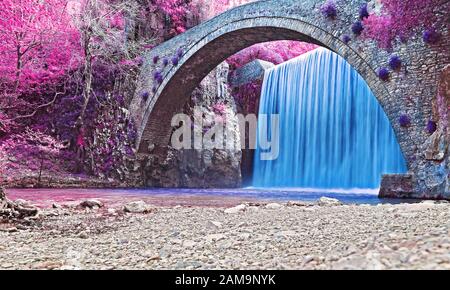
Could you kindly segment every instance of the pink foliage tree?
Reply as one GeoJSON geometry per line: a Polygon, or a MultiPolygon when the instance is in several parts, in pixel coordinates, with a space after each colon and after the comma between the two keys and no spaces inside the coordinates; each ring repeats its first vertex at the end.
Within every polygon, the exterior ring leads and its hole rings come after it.
{"type": "Polygon", "coordinates": [[[0,145],[0,164],[3,172],[0,172],[0,175],[5,175],[10,176],[7,171],[18,171],[24,174],[28,171],[37,172],[38,181],[40,181],[43,172],[59,173],[61,170],[60,164],[61,160],[60,155],[65,146],[61,142],[50,136],[42,133],[39,131],[27,128],[21,133],[12,134],[8,139],[3,141],[0,145]]]}
{"type": "Polygon", "coordinates": [[[186,31],[187,27],[187,16],[192,13],[196,13],[196,6],[194,0],[155,0],[148,4],[154,8],[162,10],[170,19],[171,26],[169,33],[172,37],[182,33],[186,31]]]}
{"type": "Polygon", "coordinates": [[[198,7],[197,10],[199,12],[202,22],[209,19],[232,8],[252,2],[256,0],[213,0],[215,1],[207,0],[196,0],[194,4],[198,7]]]}
{"type": "Polygon", "coordinates": [[[3,89],[10,90],[14,92],[29,92],[34,89],[39,90],[43,85],[57,81],[69,70],[77,65],[77,60],[79,35],[71,24],[70,17],[67,12],[67,0],[48,0],[44,1],[36,0],[2,0],[0,5],[0,51],[1,62],[0,63],[0,80],[3,85],[3,89]]]}
{"type": "Polygon", "coordinates": [[[292,41],[273,41],[275,42],[270,42],[259,44],[254,45],[236,54],[228,59],[228,61],[232,68],[233,69],[239,68],[243,65],[256,59],[259,59],[271,62],[275,64],[279,64],[286,61],[303,54],[316,48],[316,45],[302,42],[292,41]]]}
{"type": "Polygon", "coordinates": [[[80,59],[79,36],[71,21],[67,8],[68,0],[5,0],[0,2],[0,133],[0,137],[16,126],[19,120],[23,120],[35,116],[37,111],[53,104],[57,96],[64,90],[60,84],[69,71],[77,67],[80,59]]]}
{"type": "Polygon", "coordinates": [[[406,41],[418,28],[427,29],[440,26],[445,17],[438,17],[443,13],[448,13],[449,6],[449,2],[445,0],[411,0],[407,1],[401,0],[379,0],[381,6],[380,13],[371,12],[369,16],[363,20],[364,27],[363,36],[377,41],[380,48],[389,49],[392,47],[392,43],[398,38],[402,41],[406,41]]]}

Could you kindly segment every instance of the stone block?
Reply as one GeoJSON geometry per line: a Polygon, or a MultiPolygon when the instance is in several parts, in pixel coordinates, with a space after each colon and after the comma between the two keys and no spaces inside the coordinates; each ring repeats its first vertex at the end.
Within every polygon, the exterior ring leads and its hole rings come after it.
{"type": "Polygon", "coordinates": [[[411,198],[414,193],[414,179],[413,175],[409,174],[389,174],[387,175],[383,175],[379,195],[380,198],[411,198]]]}

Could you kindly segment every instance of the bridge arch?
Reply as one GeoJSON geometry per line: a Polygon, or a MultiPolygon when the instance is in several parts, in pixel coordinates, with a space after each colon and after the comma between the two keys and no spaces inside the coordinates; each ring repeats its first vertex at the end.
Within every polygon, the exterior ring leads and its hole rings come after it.
{"type": "Polygon", "coordinates": [[[340,39],[310,23],[296,19],[284,17],[262,17],[242,19],[228,24],[210,33],[204,38],[199,40],[186,51],[182,55],[177,66],[173,66],[163,75],[164,79],[155,92],[148,88],[149,94],[153,94],[146,105],[142,123],[139,129],[139,149],[145,151],[147,144],[168,145],[171,131],[170,123],[172,116],[178,112],[186,102],[193,91],[205,76],[218,65],[232,55],[254,44],[270,41],[281,40],[294,40],[312,43],[330,49],[344,57],[364,77],[392,122],[395,116],[389,116],[389,92],[377,77],[375,69],[358,53],[340,39]]]}

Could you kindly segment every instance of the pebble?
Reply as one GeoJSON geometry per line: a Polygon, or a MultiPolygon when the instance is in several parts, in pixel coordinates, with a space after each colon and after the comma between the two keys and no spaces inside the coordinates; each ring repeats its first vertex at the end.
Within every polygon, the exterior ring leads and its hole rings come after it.
{"type": "Polygon", "coordinates": [[[227,214],[236,214],[242,212],[244,212],[246,210],[247,206],[243,204],[239,205],[235,207],[226,209],[224,212],[227,214]]]}
{"type": "Polygon", "coordinates": [[[223,208],[185,207],[176,209],[168,207],[162,208],[152,207],[152,216],[133,214],[111,216],[112,211],[87,212],[67,209],[68,215],[46,217],[45,210],[39,226],[17,231],[12,235],[0,230],[0,269],[201,269],[248,270],[263,269],[450,269],[450,205],[410,204],[362,207],[353,205],[345,206],[321,206],[317,204],[282,206],[270,211],[265,205],[241,205],[227,209],[223,208]],[[253,206],[260,210],[250,210],[253,206]]]}
{"type": "Polygon", "coordinates": [[[283,207],[283,205],[276,203],[270,203],[266,205],[265,208],[271,210],[277,210],[283,207]]]}
{"type": "Polygon", "coordinates": [[[208,221],[207,226],[207,227],[211,228],[216,229],[222,228],[222,224],[221,222],[213,221],[208,221]]]}

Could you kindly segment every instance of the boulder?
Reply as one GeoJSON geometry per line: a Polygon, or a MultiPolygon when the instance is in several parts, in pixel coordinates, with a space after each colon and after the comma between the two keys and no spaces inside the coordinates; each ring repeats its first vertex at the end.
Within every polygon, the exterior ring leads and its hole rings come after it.
{"type": "Polygon", "coordinates": [[[319,206],[339,206],[343,205],[343,203],[337,199],[324,197],[321,197],[317,202],[319,206]]]}
{"type": "Polygon", "coordinates": [[[94,199],[89,199],[87,200],[82,201],[79,203],[79,207],[84,208],[89,208],[91,209],[95,207],[100,208],[104,206],[104,205],[101,201],[94,199]]]}
{"type": "Polygon", "coordinates": [[[124,207],[124,212],[131,213],[135,213],[139,214],[148,213],[152,211],[152,207],[143,201],[137,201],[126,204],[124,207]]]}
{"type": "Polygon", "coordinates": [[[222,228],[222,223],[215,221],[208,221],[207,226],[208,228],[213,229],[217,229],[222,228]]]}
{"type": "Polygon", "coordinates": [[[235,207],[226,209],[224,212],[227,214],[236,214],[242,212],[244,212],[246,210],[247,206],[244,204],[240,204],[242,205],[239,205],[235,207]]]}
{"type": "Polygon", "coordinates": [[[270,203],[265,206],[266,209],[275,210],[279,209],[283,207],[283,205],[276,203],[270,203]]]}

